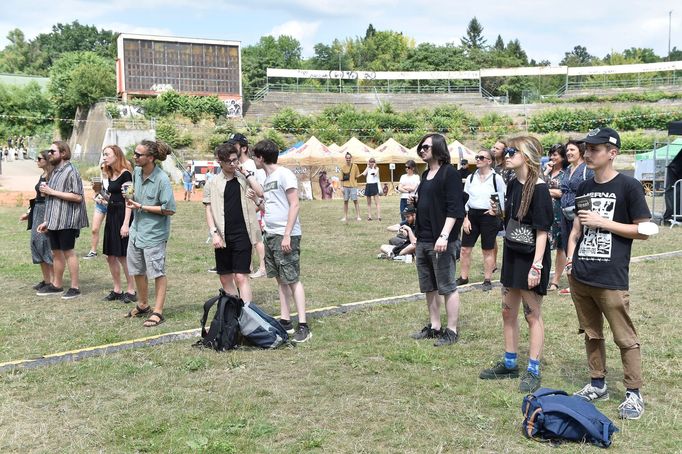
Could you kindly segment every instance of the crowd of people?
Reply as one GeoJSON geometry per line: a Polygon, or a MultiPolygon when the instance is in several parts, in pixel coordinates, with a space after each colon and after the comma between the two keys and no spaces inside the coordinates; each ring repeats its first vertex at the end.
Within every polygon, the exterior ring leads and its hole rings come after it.
{"type": "MultiPolygon", "coordinates": [[[[639,182],[614,170],[613,162],[620,149],[620,135],[610,127],[590,131],[585,138],[552,147],[544,169],[540,167],[544,151],[538,139],[526,135],[495,143],[491,150],[477,152],[475,172],[463,173],[453,167],[445,138],[438,133],[424,136],[416,149],[427,168],[419,177],[414,160],[407,162],[399,184],[401,224],[397,237],[381,248],[380,258],[414,257],[420,292],[425,294],[429,322],[412,338],[433,340],[436,347],[455,344],[459,339],[460,286],[468,283],[472,250],[480,236],[484,260],[483,290],[492,290],[492,275],[497,267],[497,237],[503,238],[500,278],[502,289],[503,356],[492,367],[481,370],[480,379],[519,378],[519,390],[527,394],[540,388],[544,329],[542,302],[546,292],[559,290],[562,271],[568,275],[568,287],[561,291],[572,296],[580,328],[584,335],[591,381],[575,394],[589,402],[608,398],[603,320],[607,319],[621,353],[627,391],[619,409],[621,418],[638,419],[643,412],[640,342],[629,314],[628,277],[632,239],[646,239],[651,232],[641,227],[652,218],[639,182]],[[518,312],[522,306],[529,333],[528,360],[525,370],[520,369],[518,312]],[[556,250],[554,277],[550,281],[551,251],[556,250]],[[456,265],[461,243],[461,273],[457,278],[456,265]],[[441,306],[445,306],[445,324],[441,319],[441,306]]],[[[264,139],[251,148],[241,133],[216,148],[215,155],[221,171],[206,183],[202,200],[222,289],[251,302],[252,251],[256,249],[264,275],[277,280],[280,305],[280,324],[300,343],[313,337],[306,320],[305,290],[300,280],[301,229],[297,178],[290,170],[277,164],[279,152],[275,143],[264,139]],[[295,305],[299,323],[294,330],[290,310],[295,305]]],[[[166,246],[176,205],[170,180],[158,165],[171,151],[165,143],[145,140],[135,147],[133,170],[118,146],[110,145],[103,149],[103,167],[107,191],[96,191],[96,204],[105,206],[104,247],[114,287],[106,299],[137,303],[126,317],[145,317],[144,327],[162,324],[166,290],[166,246]],[[149,280],[154,280],[155,302],[149,303],[149,280]],[[121,273],[127,280],[124,292],[121,273]]],[[[73,249],[81,228],[89,226],[81,177],[71,164],[68,144],[58,141],[37,156],[37,165],[42,171],[30,212],[21,218],[30,222],[32,262],[41,265],[42,281],[36,285],[37,296],[60,295],[66,299],[79,297],[78,260],[73,249]],[[71,284],[65,292],[62,286],[64,271],[68,266],[71,284]]],[[[372,219],[371,203],[378,193],[378,170],[373,162],[361,173],[349,154],[341,170],[344,195],[344,222],[348,219],[349,201],[354,201],[356,219],[360,220],[357,192],[357,178],[368,177],[368,220],[372,219]]],[[[376,218],[381,219],[379,198],[375,199],[376,218]]]]}

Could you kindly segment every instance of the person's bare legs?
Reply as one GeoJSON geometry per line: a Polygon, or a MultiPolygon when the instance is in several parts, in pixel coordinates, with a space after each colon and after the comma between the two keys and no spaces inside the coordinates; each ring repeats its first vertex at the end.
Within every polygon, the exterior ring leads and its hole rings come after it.
{"type": "MultiPolygon", "coordinates": [[[[162,314],[167,290],[167,276],[161,276],[156,278],[155,279],[155,304],[153,312],[160,314],[162,314]]],[[[155,315],[151,315],[148,320],[144,322],[143,326],[154,326],[158,324],[158,317],[155,315]]]]}
{"type": "Polygon", "coordinates": [[[356,215],[356,220],[360,221],[361,220],[359,208],[359,203],[357,199],[353,201],[354,203],[356,215]]]}
{"type": "Polygon", "coordinates": [[[258,272],[261,274],[265,274],[266,271],[265,266],[265,250],[264,243],[261,241],[256,243],[255,247],[259,260],[259,265],[258,272]]]}
{"type": "Polygon", "coordinates": [[[453,332],[457,332],[458,319],[460,302],[459,294],[457,290],[449,294],[444,296],[447,318],[447,328],[453,331],[453,332]]]}
{"type": "Polygon", "coordinates": [[[117,257],[119,263],[124,273],[126,279],[127,289],[127,293],[131,294],[135,294],[136,290],[135,289],[134,281],[133,277],[129,274],[127,266],[127,262],[126,257],[117,257]]]}
{"type": "Polygon", "coordinates": [[[381,220],[381,207],[380,196],[378,195],[376,196],[374,196],[376,208],[377,216],[378,220],[381,220]]]}
{"type": "Polygon", "coordinates": [[[368,219],[369,220],[373,219],[372,218],[372,209],[371,205],[372,201],[372,197],[371,196],[367,196],[369,197],[366,197],[367,201],[368,219]]]}
{"type": "Polygon", "coordinates": [[[63,277],[66,266],[66,261],[64,253],[62,250],[53,249],[53,280],[52,282],[55,287],[59,288],[63,287],[63,277]]]}
{"type": "Polygon", "coordinates": [[[137,290],[138,302],[138,306],[143,309],[149,306],[148,301],[148,279],[146,275],[134,275],[134,279],[136,286],[137,290]]]}
{"type": "Polygon", "coordinates": [[[344,216],[342,219],[342,221],[346,221],[348,217],[348,212],[349,202],[348,200],[344,200],[344,216]]]}
{"type": "Polygon", "coordinates": [[[564,250],[559,246],[556,251],[554,274],[553,278],[550,284],[556,284],[557,287],[559,287],[560,280],[567,262],[567,258],[564,250]]]}
{"type": "Polygon", "coordinates": [[[112,256],[107,256],[107,261],[112,278],[113,284],[113,291],[116,293],[121,293],[121,278],[120,273],[119,258],[112,256]]]}
{"type": "Polygon", "coordinates": [[[79,265],[78,258],[76,254],[74,249],[70,249],[72,250],[63,251],[69,271],[70,275],[71,283],[71,288],[79,289],[79,265]]]}
{"type": "Polygon", "coordinates": [[[245,302],[251,302],[253,297],[252,296],[252,291],[250,285],[249,274],[235,273],[232,275],[234,279],[234,284],[238,287],[239,291],[240,298],[245,302]]]}
{"type": "Polygon", "coordinates": [[[305,296],[304,289],[302,284],[300,281],[292,284],[288,284],[288,286],[295,303],[297,311],[298,323],[306,323],[306,317],[305,296]]]}
{"type": "Polygon", "coordinates": [[[431,328],[436,331],[440,330],[441,326],[440,313],[440,307],[442,302],[442,298],[437,291],[432,291],[430,292],[425,292],[426,300],[429,313],[431,328]]]}
{"type": "Polygon", "coordinates": [[[234,275],[233,273],[227,273],[229,274],[224,274],[218,275],[223,289],[227,293],[233,295],[239,295],[237,288],[235,284],[234,275]]]}
{"type": "Polygon", "coordinates": [[[468,279],[471,261],[472,251],[473,247],[468,247],[462,246],[460,254],[460,275],[462,279],[468,279]]]}
{"type": "Polygon", "coordinates": [[[542,353],[544,342],[544,324],[541,311],[542,296],[532,291],[526,290],[520,290],[524,309],[524,315],[529,327],[529,358],[535,360],[539,360],[542,353]]]}
{"type": "Polygon", "coordinates": [[[106,215],[97,209],[96,208],[93,217],[91,232],[91,246],[90,251],[97,252],[99,242],[101,225],[106,215]]]}
{"type": "Polygon", "coordinates": [[[40,265],[43,278],[43,282],[48,283],[48,284],[52,282],[53,278],[53,265],[45,262],[41,262],[40,265]]]}
{"type": "Polygon", "coordinates": [[[484,280],[491,280],[492,274],[495,265],[494,248],[489,250],[482,250],[483,257],[484,271],[484,280]]]}
{"type": "Polygon", "coordinates": [[[503,318],[503,330],[505,351],[511,353],[517,353],[518,349],[519,332],[518,317],[518,312],[521,302],[521,291],[517,289],[513,289],[503,288],[502,316],[503,318]]]}

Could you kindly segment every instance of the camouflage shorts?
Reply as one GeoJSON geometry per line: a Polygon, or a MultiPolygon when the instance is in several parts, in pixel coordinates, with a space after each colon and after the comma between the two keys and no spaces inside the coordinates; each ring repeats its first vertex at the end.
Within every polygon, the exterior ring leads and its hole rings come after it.
{"type": "Polygon", "coordinates": [[[282,283],[287,284],[298,283],[300,276],[300,246],[301,236],[291,236],[291,251],[288,255],[282,252],[281,243],[284,236],[280,235],[267,233],[264,235],[265,255],[265,261],[267,278],[278,277],[282,283]]]}

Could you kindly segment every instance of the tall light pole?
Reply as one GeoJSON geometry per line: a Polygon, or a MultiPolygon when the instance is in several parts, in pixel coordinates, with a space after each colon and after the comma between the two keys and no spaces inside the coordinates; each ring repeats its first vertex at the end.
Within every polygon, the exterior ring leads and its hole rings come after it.
{"type": "Polygon", "coordinates": [[[670,10],[669,13],[669,27],[668,46],[668,62],[670,62],[671,46],[671,22],[672,10],[670,10]]]}

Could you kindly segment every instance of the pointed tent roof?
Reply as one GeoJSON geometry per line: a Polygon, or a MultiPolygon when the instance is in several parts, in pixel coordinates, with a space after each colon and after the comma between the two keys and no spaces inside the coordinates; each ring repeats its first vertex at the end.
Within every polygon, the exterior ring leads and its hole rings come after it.
{"type": "Polygon", "coordinates": [[[311,157],[315,154],[321,154],[325,153],[331,156],[331,153],[327,147],[319,141],[316,137],[312,136],[306,143],[282,156],[277,162],[286,165],[311,165],[311,157]]]}
{"type": "Polygon", "coordinates": [[[363,162],[367,162],[370,157],[374,157],[378,163],[380,160],[372,148],[369,147],[363,143],[355,137],[352,138],[342,145],[338,152],[339,155],[343,158],[346,153],[350,153],[354,159],[363,162]]]}
{"type": "Polygon", "coordinates": [[[379,158],[377,160],[383,163],[403,163],[410,159],[415,160],[420,159],[415,149],[409,149],[399,143],[393,138],[390,138],[375,149],[375,153],[379,158]]]}
{"type": "Polygon", "coordinates": [[[451,157],[451,162],[454,164],[460,162],[460,156],[465,159],[471,164],[475,162],[475,153],[470,149],[457,140],[454,140],[448,147],[451,157]]]}
{"type": "Polygon", "coordinates": [[[332,143],[332,144],[328,146],[329,150],[333,153],[335,153],[339,151],[341,147],[337,144],[336,143],[332,143]]]}

